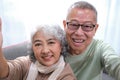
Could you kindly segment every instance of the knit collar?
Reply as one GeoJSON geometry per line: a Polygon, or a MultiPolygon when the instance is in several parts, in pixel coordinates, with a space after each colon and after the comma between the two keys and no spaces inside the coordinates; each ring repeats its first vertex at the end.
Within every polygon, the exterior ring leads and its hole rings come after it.
{"type": "Polygon", "coordinates": [[[51,72],[53,73],[49,76],[48,80],[56,80],[60,73],[63,71],[65,64],[63,57],[64,56],[61,56],[58,62],[48,67],[41,64],[37,61],[35,63],[31,63],[30,69],[28,75],[27,79],[25,80],[35,80],[38,74],[38,72],[42,73],[47,74],[51,72]]]}

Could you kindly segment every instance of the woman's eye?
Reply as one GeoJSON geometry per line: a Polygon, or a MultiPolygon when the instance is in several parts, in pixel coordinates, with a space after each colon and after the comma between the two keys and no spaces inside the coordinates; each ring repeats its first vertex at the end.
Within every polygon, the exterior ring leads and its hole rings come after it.
{"type": "Polygon", "coordinates": [[[40,46],[42,44],[38,43],[36,44],[34,45],[36,46],[40,46]]]}
{"type": "Polygon", "coordinates": [[[48,44],[55,44],[55,42],[48,42],[48,44]]]}

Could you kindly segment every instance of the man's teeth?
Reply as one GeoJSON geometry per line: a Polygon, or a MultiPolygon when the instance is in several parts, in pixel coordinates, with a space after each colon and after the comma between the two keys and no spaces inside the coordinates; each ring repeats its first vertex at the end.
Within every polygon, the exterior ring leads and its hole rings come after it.
{"type": "Polygon", "coordinates": [[[85,40],[79,39],[81,40],[75,39],[72,41],[79,43],[81,43],[85,40]]]}

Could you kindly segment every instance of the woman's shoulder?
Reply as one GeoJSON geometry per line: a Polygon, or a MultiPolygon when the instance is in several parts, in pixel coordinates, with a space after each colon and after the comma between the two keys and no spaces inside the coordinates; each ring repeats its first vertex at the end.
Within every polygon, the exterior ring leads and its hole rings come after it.
{"type": "Polygon", "coordinates": [[[31,60],[30,60],[29,56],[23,56],[19,57],[15,58],[17,59],[12,60],[8,60],[8,64],[17,65],[22,65],[20,66],[24,65],[22,66],[30,65],[31,64],[31,60]]]}

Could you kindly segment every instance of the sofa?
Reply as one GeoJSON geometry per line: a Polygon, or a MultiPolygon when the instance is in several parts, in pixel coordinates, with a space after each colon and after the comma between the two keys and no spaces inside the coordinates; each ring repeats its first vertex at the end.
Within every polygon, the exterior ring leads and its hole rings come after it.
{"type": "MultiPolygon", "coordinates": [[[[28,44],[29,44],[28,41],[26,41],[16,44],[5,47],[3,47],[3,52],[6,59],[11,60],[16,58],[16,57],[29,55],[28,48],[29,47],[28,44]]],[[[103,74],[102,78],[104,78],[101,80],[116,80],[114,79],[106,74],[106,73],[103,72],[102,76],[103,74]]]]}

